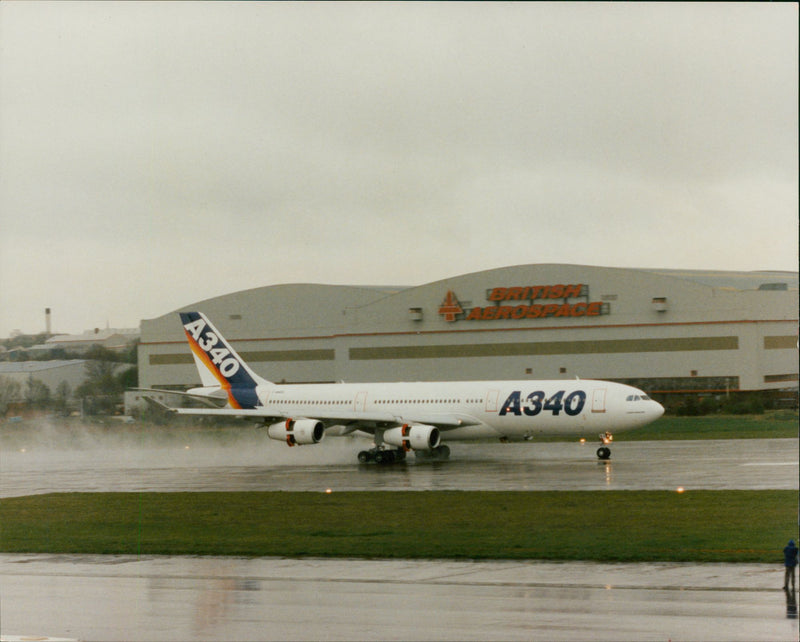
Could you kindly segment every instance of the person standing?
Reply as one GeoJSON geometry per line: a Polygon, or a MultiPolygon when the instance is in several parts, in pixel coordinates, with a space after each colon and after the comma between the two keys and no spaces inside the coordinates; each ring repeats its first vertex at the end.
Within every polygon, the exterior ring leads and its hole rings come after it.
{"type": "Polygon", "coordinates": [[[794,593],[795,589],[795,570],[798,564],[798,549],[794,540],[790,540],[787,546],[783,549],[785,568],[785,576],[783,589],[788,591],[789,583],[791,578],[791,588],[794,593]]]}

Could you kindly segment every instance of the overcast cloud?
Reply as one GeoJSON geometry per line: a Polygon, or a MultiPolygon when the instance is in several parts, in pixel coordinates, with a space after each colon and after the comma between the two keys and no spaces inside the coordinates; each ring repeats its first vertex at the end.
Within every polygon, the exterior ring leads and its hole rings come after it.
{"type": "Polygon", "coordinates": [[[798,4],[303,3],[124,3],[0,3],[0,338],[16,327],[31,332],[44,330],[44,307],[52,307],[55,331],[76,332],[96,326],[129,327],[195,301],[242,289],[291,282],[416,285],[459,274],[508,265],[553,262],[625,267],[797,270],[798,242],[798,4]]]}

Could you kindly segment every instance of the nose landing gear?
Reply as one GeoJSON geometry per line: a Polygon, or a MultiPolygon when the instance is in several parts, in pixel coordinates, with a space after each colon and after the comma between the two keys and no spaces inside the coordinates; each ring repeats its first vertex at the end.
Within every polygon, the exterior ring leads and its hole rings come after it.
{"type": "Polygon", "coordinates": [[[607,447],[613,440],[613,436],[610,432],[600,433],[599,438],[602,445],[598,448],[596,452],[597,456],[600,460],[606,461],[610,458],[611,454],[610,448],[607,447]]]}

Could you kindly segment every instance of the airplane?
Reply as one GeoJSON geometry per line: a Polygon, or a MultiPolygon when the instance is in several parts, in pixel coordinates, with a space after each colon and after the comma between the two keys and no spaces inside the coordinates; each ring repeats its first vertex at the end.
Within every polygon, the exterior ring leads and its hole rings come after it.
{"type": "Polygon", "coordinates": [[[503,441],[530,440],[539,436],[600,434],[601,445],[596,453],[600,460],[609,460],[612,432],[639,428],[661,417],[665,409],[639,389],[620,383],[598,380],[549,380],[302,384],[282,385],[268,381],[254,372],[202,312],[180,312],[180,318],[203,385],[181,393],[204,400],[209,405],[224,403],[225,407],[171,408],[149,398],[150,403],[181,415],[229,416],[256,420],[267,427],[267,436],[291,446],[317,444],[326,436],[343,436],[358,433],[373,437],[374,447],[358,452],[358,462],[384,464],[404,460],[410,450],[420,459],[445,460],[451,452],[445,441],[495,439],[503,441]]]}

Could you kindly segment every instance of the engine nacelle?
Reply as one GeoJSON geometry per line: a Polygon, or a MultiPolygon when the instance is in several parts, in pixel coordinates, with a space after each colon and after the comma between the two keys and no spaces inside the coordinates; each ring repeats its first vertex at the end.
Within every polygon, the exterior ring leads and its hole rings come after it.
{"type": "Polygon", "coordinates": [[[390,429],[385,431],[383,435],[384,442],[392,445],[401,447],[407,451],[411,449],[418,450],[431,450],[439,446],[440,440],[440,433],[439,429],[433,426],[421,424],[405,424],[402,426],[390,429]]]}
{"type": "Polygon", "coordinates": [[[319,443],[324,437],[324,427],[321,421],[310,419],[294,419],[290,418],[285,421],[273,424],[268,427],[267,434],[271,439],[285,441],[290,446],[319,443]]]}

